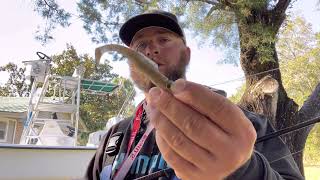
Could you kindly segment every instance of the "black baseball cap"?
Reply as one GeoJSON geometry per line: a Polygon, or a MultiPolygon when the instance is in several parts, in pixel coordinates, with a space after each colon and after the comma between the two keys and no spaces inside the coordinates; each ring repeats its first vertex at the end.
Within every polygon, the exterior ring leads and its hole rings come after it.
{"type": "Polygon", "coordinates": [[[178,22],[178,21],[177,17],[173,14],[165,11],[157,10],[153,10],[133,17],[131,18],[123,24],[119,32],[120,38],[125,45],[130,46],[130,44],[132,40],[136,33],[142,29],[147,27],[154,26],[161,27],[169,30],[175,33],[181,37],[184,41],[185,43],[185,38],[184,33],[178,22]]]}

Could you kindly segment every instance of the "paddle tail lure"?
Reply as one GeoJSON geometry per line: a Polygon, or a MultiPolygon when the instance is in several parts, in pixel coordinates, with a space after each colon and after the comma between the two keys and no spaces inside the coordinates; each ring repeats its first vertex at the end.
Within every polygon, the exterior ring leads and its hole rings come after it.
{"type": "Polygon", "coordinates": [[[150,79],[156,86],[169,91],[172,83],[172,81],[170,80],[165,76],[159,72],[157,64],[155,63],[147,57],[140,53],[128,48],[121,45],[113,44],[109,44],[96,48],[95,51],[95,55],[96,63],[98,64],[102,55],[106,52],[113,51],[115,51],[121,54],[127,58],[130,64],[131,64],[141,73],[146,77],[150,79]]]}

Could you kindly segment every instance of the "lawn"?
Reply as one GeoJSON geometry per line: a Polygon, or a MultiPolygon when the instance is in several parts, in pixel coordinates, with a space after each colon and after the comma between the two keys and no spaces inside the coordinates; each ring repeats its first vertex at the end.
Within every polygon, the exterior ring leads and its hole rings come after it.
{"type": "Polygon", "coordinates": [[[306,166],[304,167],[305,171],[305,174],[306,180],[320,180],[320,166],[306,166]]]}

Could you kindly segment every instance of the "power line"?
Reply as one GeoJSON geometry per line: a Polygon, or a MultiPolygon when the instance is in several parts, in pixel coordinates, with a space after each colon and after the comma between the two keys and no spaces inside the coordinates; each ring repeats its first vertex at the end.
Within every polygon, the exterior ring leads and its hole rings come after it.
{"type": "MultiPolygon", "coordinates": [[[[219,85],[221,85],[237,81],[244,80],[245,80],[246,77],[245,76],[235,79],[230,80],[219,83],[217,83],[209,86],[211,87],[219,85]]],[[[272,69],[265,71],[257,73],[250,75],[246,76],[249,77],[255,76],[263,74],[277,70],[279,70],[279,68],[275,68],[273,69],[272,69]]]]}

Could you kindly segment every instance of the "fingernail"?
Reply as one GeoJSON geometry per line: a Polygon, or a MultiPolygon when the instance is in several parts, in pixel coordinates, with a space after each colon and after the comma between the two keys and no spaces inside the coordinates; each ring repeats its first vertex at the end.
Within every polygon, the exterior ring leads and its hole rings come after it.
{"type": "Polygon", "coordinates": [[[160,98],[161,92],[160,88],[156,87],[155,87],[151,89],[150,88],[149,94],[151,101],[154,102],[158,101],[160,98]]]}
{"type": "Polygon", "coordinates": [[[184,90],[186,82],[184,79],[179,79],[177,80],[172,84],[171,89],[173,93],[178,93],[184,90]]]}

